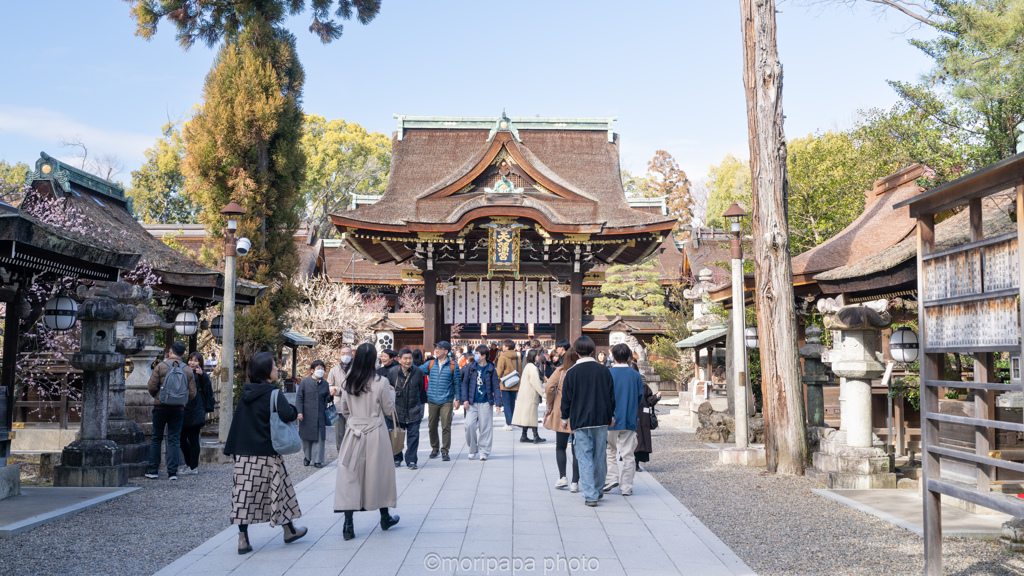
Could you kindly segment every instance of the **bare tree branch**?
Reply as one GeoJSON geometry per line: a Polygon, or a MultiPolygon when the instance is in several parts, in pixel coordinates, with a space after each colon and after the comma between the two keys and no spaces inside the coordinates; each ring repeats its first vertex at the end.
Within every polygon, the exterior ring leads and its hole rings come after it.
{"type": "Polygon", "coordinates": [[[866,3],[873,4],[880,10],[893,9],[911,18],[921,24],[934,27],[947,23],[948,19],[929,1],[917,2],[910,0],[793,0],[796,5],[821,6],[852,6],[866,3]]]}
{"type": "Polygon", "coordinates": [[[88,154],[88,147],[81,141],[80,137],[76,136],[71,138],[61,137],[59,141],[63,147],[75,147],[81,149],[81,154],[76,154],[75,157],[80,158],[81,162],[80,169],[84,170],[86,169],[88,154]]]}

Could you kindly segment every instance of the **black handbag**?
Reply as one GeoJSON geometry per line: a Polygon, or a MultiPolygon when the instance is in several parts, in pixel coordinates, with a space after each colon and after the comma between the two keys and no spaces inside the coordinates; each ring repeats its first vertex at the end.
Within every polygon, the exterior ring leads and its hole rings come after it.
{"type": "Polygon", "coordinates": [[[649,429],[653,430],[658,428],[659,424],[656,412],[656,410],[652,407],[649,415],[650,419],[649,424],[649,429]]]}

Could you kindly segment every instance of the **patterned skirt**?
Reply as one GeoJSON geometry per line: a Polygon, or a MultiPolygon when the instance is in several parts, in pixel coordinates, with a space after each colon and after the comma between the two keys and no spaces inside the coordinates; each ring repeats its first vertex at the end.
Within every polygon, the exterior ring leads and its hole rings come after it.
{"type": "Polygon", "coordinates": [[[235,462],[233,472],[232,507],[230,518],[231,524],[252,524],[270,522],[271,527],[280,526],[300,517],[301,513],[295,491],[286,469],[281,455],[267,456],[244,456],[234,455],[235,462]]]}

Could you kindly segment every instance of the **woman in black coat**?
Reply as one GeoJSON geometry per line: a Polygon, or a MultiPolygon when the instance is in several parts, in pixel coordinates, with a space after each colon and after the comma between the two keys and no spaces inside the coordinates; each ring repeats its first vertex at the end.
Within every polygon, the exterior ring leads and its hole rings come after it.
{"type": "Polygon", "coordinates": [[[253,551],[246,532],[249,524],[267,522],[272,526],[283,526],[285,543],[291,543],[308,533],[305,527],[296,528],[291,521],[302,516],[296,494],[284,464],[283,456],[277,453],[273,446],[270,423],[271,403],[277,390],[275,409],[282,422],[289,423],[297,419],[298,412],[287,400],[274,381],[278,379],[278,371],[273,354],[265,352],[256,355],[250,362],[248,368],[248,383],[244,384],[241,397],[236,407],[224,449],[224,454],[234,456],[231,523],[239,525],[238,553],[243,554],[253,551]]]}
{"type": "Polygon", "coordinates": [[[185,470],[179,470],[179,475],[197,475],[201,450],[200,437],[201,430],[206,423],[206,413],[215,411],[214,396],[210,379],[204,372],[204,360],[202,354],[198,352],[194,352],[188,356],[188,365],[193,370],[197,393],[185,406],[184,412],[180,446],[184,456],[185,470]]]}
{"type": "Polygon", "coordinates": [[[654,393],[650,387],[645,382],[643,397],[638,408],[638,417],[637,444],[634,453],[639,468],[639,462],[648,463],[653,449],[650,424],[651,424],[650,416],[655,410],[656,404],[660,401],[661,393],[654,393]]]}
{"type": "Polygon", "coordinates": [[[323,467],[325,452],[327,419],[326,412],[329,396],[329,385],[325,378],[325,363],[320,360],[315,360],[310,366],[311,375],[302,379],[298,386],[295,406],[298,411],[299,429],[304,455],[304,465],[308,466],[312,463],[314,467],[319,468],[323,467]]]}

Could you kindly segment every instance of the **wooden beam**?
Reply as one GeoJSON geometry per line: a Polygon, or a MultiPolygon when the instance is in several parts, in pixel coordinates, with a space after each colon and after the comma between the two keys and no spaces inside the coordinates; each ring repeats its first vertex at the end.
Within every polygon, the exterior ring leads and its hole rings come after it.
{"type": "Polygon", "coordinates": [[[569,312],[570,316],[569,329],[569,341],[574,343],[576,339],[582,336],[582,323],[583,307],[582,302],[583,288],[582,283],[583,275],[582,271],[571,273],[570,282],[570,295],[569,312]]]}
{"type": "MultiPolygon", "coordinates": [[[[939,424],[937,420],[925,418],[927,413],[938,413],[938,388],[924,385],[923,381],[939,379],[939,369],[942,359],[940,354],[925,353],[921,355],[920,366],[920,379],[922,383],[920,392],[922,419],[921,425],[922,443],[922,485],[926,488],[922,491],[924,514],[924,539],[925,572],[926,576],[942,576],[941,505],[940,494],[929,489],[928,478],[939,478],[939,458],[937,454],[929,451],[929,446],[937,446],[939,442],[939,424]]],[[[923,271],[924,256],[932,252],[935,245],[935,228],[934,215],[924,214],[918,217],[917,236],[917,259],[918,295],[926,295],[925,277],[923,271]]],[[[929,344],[923,296],[918,298],[919,339],[924,350],[929,344]]]]}
{"type": "Polygon", "coordinates": [[[433,351],[433,346],[437,341],[437,279],[435,270],[424,270],[423,273],[424,284],[423,289],[424,297],[423,326],[423,351],[433,351]]]}
{"type": "Polygon", "coordinates": [[[10,455],[10,444],[9,433],[13,426],[16,399],[14,395],[15,387],[16,366],[18,357],[19,341],[19,320],[17,312],[17,303],[21,295],[20,288],[16,293],[16,300],[8,303],[5,317],[3,349],[3,361],[0,373],[0,392],[6,400],[6,407],[0,415],[3,419],[0,423],[0,461],[6,462],[6,458],[10,455]]]}
{"type": "MultiPolygon", "coordinates": [[[[980,419],[995,420],[995,399],[992,390],[977,389],[973,391],[975,403],[975,417],[980,419]]],[[[994,378],[994,355],[990,352],[975,354],[974,367],[974,382],[989,383],[994,378]]],[[[989,457],[989,451],[995,449],[995,429],[983,426],[975,427],[975,433],[976,455],[984,457],[989,457]]],[[[990,483],[995,480],[995,470],[988,466],[982,465],[978,467],[977,487],[980,492],[990,492],[990,483]]],[[[972,200],[972,210],[974,205],[972,200]]]]}

